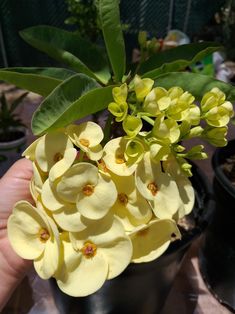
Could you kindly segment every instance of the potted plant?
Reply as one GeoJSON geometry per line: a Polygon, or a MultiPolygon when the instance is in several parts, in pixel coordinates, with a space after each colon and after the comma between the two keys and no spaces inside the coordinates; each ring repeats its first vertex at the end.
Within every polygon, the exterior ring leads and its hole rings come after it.
{"type": "Polygon", "coordinates": [[[227,147],[218,148],[213,155],[212,162],[214,173],[214,178],[213,185],[216,204],[216,208],[211,222],[205,234],[202,248],[200,256],[200,266],[203,277],[209,289],[218,300],[232,311],[235,311],[235,303],[234,299],[235,289],[235,273],[234,269],[235,257],[234,231],[235,213],[234,201],[235,201],[234,173],[235,165],[235,139],[229,141],[227,147]]]}
{"type": "Polygon", "coordinates": [[[234,111],[230,101],[235,99],[234,87],[201,74],[182,72],[187,66],[221,48],[218,44],[205,42],[185,45],[155,54],[148,55],[145,36],[139,37],[141,55],[140,62],[133,67],[126,64],[125,47],[120,23],[118,1],[100,0],[98,10],[107,54],[100,48],[72,33],[48,26],[37,26],[22,31],[21,35],[28,43],[71,68],[17,68],[1,69],[0,78],[42,95],[44,99],[34,114],[32,120],[32,132],[40,137],[26,149],[23,155],[33,161],[34,174],[30,187],[35,202],[34,206],[23,200],[17,203],[8,222],[8,234],[11,243],[16,252],[24,258],[34,260],[34,267],[42,279],[54,278],[64,294],[79,298],[76,308],[81,307],[84,313],[117,312],[154,313],[159,312],[184,253],[190,243],[204,228],[206,222],[204,206],[211,210],[210,193],[205,177],[189,161],[208,157],[201,144],[185,149],[184,141],[191,141],[195,138],[202,138],[217,146],[226,145],[227,125],[234,111]],[[101,113],[102,126],[90,120],[81,120],[89,115],[101,113]],[[192,218],[193,226],[186,231],[185,222],[186,216],[192,218]],[[131,302],[131,290],[135,296],[135,302],[131,302]]]}
{"type": "Polygon", "coordinates": [[[25,148],[27,137],[26,128],[22,120],[16,112],[16,110],[23,100],[27,96],[28,92],[24,92],[10,103],[8,102],[4,92],[1,93],[0,100],[0,176],[2,176],[5,172],[16,160],[20,158],[22,153],[25,148]]]}

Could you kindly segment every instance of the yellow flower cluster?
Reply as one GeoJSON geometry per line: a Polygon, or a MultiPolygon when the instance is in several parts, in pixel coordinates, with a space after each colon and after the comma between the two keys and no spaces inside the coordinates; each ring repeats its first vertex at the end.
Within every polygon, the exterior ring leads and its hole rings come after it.
{"type": "Polygon", "coordinates": [[[110,112],[116,117],[116,121],[121,122],[126,135],[110,139],[107,143],[103,143],[104,137],[103,130],[98,124],[89,121],[45,134],[29,146],[23,155],[32,161],[34,173],[30,187],[35,205],[23,201],[17,202],[8,222],[8,234],[12,246],[21,257],[34,260],[35,269],[42,279],[54,277],[62,291],[72,296],[85,296],[93,293],[103,286],[105,281],[118,276],[131,263],[149,262],[163,254],[172,241],[181,237],[177,224],[178,220],[191,212],[195,200],[194,190],[186,174],[190,173],[190,166],[184,158],[204,158],[201,145],[196,146],[186,153],[179,141],[200,135],[222,142],[224,137],[213,134],[215,128],[222,135],[233,112],[230,103],[225,101],[224,94],[215,88],[203,97],[201,108],[194,104],[194,97],[177,86],[167,90],[160,87],[153,87],[153,81],[149,79],[141,79],[137,75],[132,83],[113,88],[113,101],[109,106],[110,112]],[[209,126],[205,131],[198,123],[204,118],[209,126]],[[152,129],[146,130],[143,125],[143,120],[148,121],[152,129]]]}

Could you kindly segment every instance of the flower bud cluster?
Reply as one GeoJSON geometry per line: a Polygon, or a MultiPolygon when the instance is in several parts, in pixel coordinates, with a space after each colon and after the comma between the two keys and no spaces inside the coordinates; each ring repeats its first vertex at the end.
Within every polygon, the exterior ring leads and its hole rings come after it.
{"type": "Polygon", "coordinates": [[[110,103],[108,107],[109,111],[113,114],[117,122],[122,122],[122,127],[126,134],[125,138],[129,140],[129,145],[133,142],[136,147],[137,141],[141,156],[143,147],[147,147],[150,152],[151,158],[156,162],[165,161],[173,156],[187,176],[191,176],[191,167],[187,160],[190,159],[204,159],[208,157],[202,145],[198,145],[188,151],[181,145],[182,141],[191,139],[197,137],[202,138],[211,144],[217,146],[222,146],[226,145],[227,126],[234,113],[232,103],[226,100],[225,94],[217,88],[212,88],[210,92],[205,93],[199,104],[195,101],[195,97],[190,93],[177,86],[172,87],[168,90],[162,87],[154,86],[154,81],[148,78],[141,79],[137,74],[128,86],[126,83],[113,89],[113,94],[114,102],[110,103]],[[147,129],[143,126],[143,121],[147,121],[149,125],[147,129]]]}

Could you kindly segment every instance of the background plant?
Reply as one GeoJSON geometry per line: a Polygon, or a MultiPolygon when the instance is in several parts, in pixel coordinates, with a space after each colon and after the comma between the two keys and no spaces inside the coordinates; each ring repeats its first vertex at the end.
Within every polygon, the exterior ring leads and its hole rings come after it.
{"type": "Polygon", "coordinates": [[[22,105],[23,99],[27,96],[28,92],[25,92],[15,99],[14,99],[12,103],[8,102],[4,92],[3,91],[0,97],[0,140],[4,142],[7,141],[14,139],[11,134],[13,132],[12,128],[21,126],[25,126],[22,120],[19,115],[19,114],[16,113],[16,110],[21,103],[22,105]]]}

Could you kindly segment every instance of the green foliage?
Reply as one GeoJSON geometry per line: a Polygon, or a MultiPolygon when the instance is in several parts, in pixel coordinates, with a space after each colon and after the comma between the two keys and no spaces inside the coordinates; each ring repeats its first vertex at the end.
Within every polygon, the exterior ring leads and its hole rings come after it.
{"type": "Polygon", "coordinates": [[[81,37],[85,38],[89,38],[92,42],[97,40],[97,39],[101,32],[98,18],[97,7],[97,0],[66,0],[66,2],[68,6],[68,11],[71,15],[65,20],[65,24],[73,25],[76,27],[76,31],[81,37]]]}
{"type": "Polygon", "coordinates": [[[22,102],[26,96],[27,96],[28,92],[24,92],[11,103],[8,102],[4,92],[3,91],[0,97],[0,133],[3,134],[4,138],[9,138],[9,134],[11,130],[12,127],[15,127],[24,126],[22,120],[16,112],[15,112],[18,107],[22,102]]]}
{"type": "MultiPolygon", "coordinates": [[[[70,32],[50,26],[34,26],[20,32],[21,37],[32,46],[60,62],[64,66],[60,68],[12,68],[0,70],[0,78],[23,88],[40,94],[45,98],[33,116],[32,123],[32,129],[35,134],[41,134],[47,131],[66,126],[69,123],[86,116],[107,108],[111,100],[112,86],[119,86],[123,83],[131,83],[137,73],[141,78],[155,79],[155,86],[169,88],[173,86],[179,86],[190,92],[197,98],[201,98],[205,92],[216,86],[225,92],[229,100],[235,100],[235,88],[228,84],[216,80],[212,77],[196,73],[183,72],[192,64],[210,55],[215,51],[222,48],[216,43],[206,42],[189,44],[162,52],[158,52],[156,38],[147,42],[144,33],[140,34],[140,45],[148,47],[148,55],[144,49],[140,49],[144,54],[140,59],[139,63],[133,71],[126,65],[126,55],[122,28],[120,20],[119,5],[119,0],[100,0],[97,4],[99,23],[102,30],[106,50],[81,37],[78,33],[70,32]]],[[[71,0],[70,5],[81,5],[86,2],[71,0]]],[[[121,104],[112,110],[116,111],[125,108],[125,104],[121,104]]],[[[139,104],[135,100],[129,100],[132,106],[139,104]]],[[[139,84],[143,84],[140,79],[139,84]]]]}

